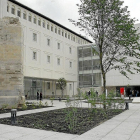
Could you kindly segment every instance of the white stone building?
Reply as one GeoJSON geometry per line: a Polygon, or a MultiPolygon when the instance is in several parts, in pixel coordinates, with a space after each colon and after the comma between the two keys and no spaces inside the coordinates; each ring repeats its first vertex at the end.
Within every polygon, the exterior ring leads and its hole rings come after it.
{"type": "Polygon", "coordinates": [[[19,20],[22,26],[24,38],[23,36],[23,55],[24,63],[23,61],[24,83],[24,91],[25,95],[29,98],[36,98],[37,91],[42,92],[44,97],[49,96],[53,94],[56,96],[60,96],[61,92],[57,87],[57,79],[64,77],[67,81],[67,86],[64,95],[68,95],[72,96],[72,95],[77,93],[77,83],[78,79],[77,62],[77,46],[84,44],[90,43],[92,42],[71,30],[58,23],[47,17],[22,4],[14,0],[0,0],[0,18],[7,17],[15,17],[19,18],[19,20]]]}

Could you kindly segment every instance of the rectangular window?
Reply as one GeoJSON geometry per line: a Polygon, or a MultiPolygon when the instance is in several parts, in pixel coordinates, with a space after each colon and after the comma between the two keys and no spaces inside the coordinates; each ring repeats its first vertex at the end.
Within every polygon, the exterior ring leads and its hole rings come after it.
{"type": "Polygon", "coordinates": [[[20,17],[21,16],[21,12],[19,11],[17,11],[17,16],[20,17]]]}
{"type": "Polygon", "coordinates": [[[64,36],[63,30],[62,32],[62,36],[64,36]]]}
{"type": "Polygon", "coordinates": [[[23,13],[23,19],[27,20],[26,19],[26,15],[27,14],[23,13]]]}
{"type": "Polygon", "coordinates": [[[36,81],[32,81],[32,87],[36,87],[37,83],[36,85],[36,81]]]}
{"type": "Polygon", "coordinates": [[[68,33],[68,39],[70,39],[70,35],[68,33]]]}
{"type": "Polygon", "coordinates": [[[33,52],[33,60],[37,60],[37,52],[33,52]]]}
{"type": "Polygon", "coordinates": [[[65,33],[65,37],[67,38],[67,33],[65,33]]]}
{"type": "Polygon", "coordinates": [[[45,28],[45,22],[42,23],[44,28],[45,28]]]}
{"type": "Polygon", "coordinates": [[[31,15],[30,16],[29,14],[28,19],[31,23],[31,15]]]}
{"type": "Polygon", "coordinates": [[[69,48],[69,52],[71,55],[72,51],[71,47],[69,47],[69,48]]]}
{"type": "Polygon", "coordinates": [[[35,33],[33,33],[33,41],[37,41],[37,34],[35,33]]]}
{"type": "Polygon", "coordinates": [[[41,26],[41,22],[42,21],[38,20],[38,25],[41,26]]]}
{"type": "Polygon", "coordinates": [[[60,30],[59,28],[58,33],[60,36],[60,30]]]}
{"type": "Polygon", "coordinates": [[[57,64],[60,65],[60,58],[57,58],[57,64]]]}
{"type": "Polygon", "coordinates": [[[72,90],[72,84],[69,84],[69,90],[72,90]]]}
{"type": "Polygon", "coordinates": [[[51,30],[53,33],[53,26],[51,26],[51,30]]]}
{"type": "Polygon", "coordinates": [[[57,33],[57,28],[55,28],[55,33],[57,33]]]}
{"type": "Polygon", "coordinates": [[[70,64],[70,68],[72,68],[72,62],[68,63],[70,64]]]}
{"type": "Polygon", "coordinates": [[[15,9],[13,8],[11,8],[11,13],[14,14],[15,14],[15,9]]]}
{"type": "Polygon", "coordinates": [[[50,63],[50,56],[47,56],[47,62],[50,63]]]}
{"type": "Polygon", "coordinates": [[[50,82],[47,82],[47,89],[50,89],[50,82]]]}
{"type": "Polygon", "coordinates": [[[50,39],[47,39],[47,45],[50,46],[50,39]]]}
{"type": "Polygon", "coordinates": [[[34,18],[34,24],[36,24],[36,18],[34,18]]]}
{"type": "Polygon", "coordinates": [[[47,29],[49,30],[49,22],[47,25],[47,29]]]}
{"type": "Polygon", "coordinates": [[[9,6],[7,6],[7,12],[9,12],[9,6]]]}
{"type": "Polygon", "coordinates": [[[60,49],[60,43],[57,43],[57,48],[60,49]]]}

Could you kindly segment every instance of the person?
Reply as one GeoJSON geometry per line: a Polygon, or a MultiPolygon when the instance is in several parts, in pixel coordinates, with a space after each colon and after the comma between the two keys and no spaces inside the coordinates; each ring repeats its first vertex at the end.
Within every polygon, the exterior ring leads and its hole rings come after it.
{"type": "Polygon", "coordinates": [[[96,90],[96,94],[98,98],[98,92],[96,90]]]}
{"type": "Polygon", "coordinates": [[[37,92],[37,100],[39,100],[39,92],[37,92]]]}
{"type": "Polygon", "coordinates": [[[40,100],[42,100],[42,93],[40,91],[40,100]]]}
{"type": "Polygon", "coordinates": [[[136,97],[138,97],[139,91],[137,89],[136,93],[136,97]]]}
{"type": "Polygon", "coordinates": [[[132,97],[134,97],[134,90],[132,90],[132,97]]]}
{"type": "Polygon", "coordinates": [[[89,90],[88,95],[90,97],[91,92],[89,90]]]}

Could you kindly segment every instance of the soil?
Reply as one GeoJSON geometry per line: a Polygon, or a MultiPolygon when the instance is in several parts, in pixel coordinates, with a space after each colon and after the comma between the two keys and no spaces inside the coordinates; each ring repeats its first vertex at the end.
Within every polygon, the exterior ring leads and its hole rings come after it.
{"type": "MultiPolygon", "coordinates": [[[[32,114],[31,114],[20,116],[17,117],[17,124],[15,125],[19,126],[31,128],[46,130],[51,130],[57,132],[69,133],[74,134],[78,134],[78,135],[82,134],[96,126],[113,117],[116,115],[117,115],[124,111],[123,109],[117,109],[115,110],[111,109],[109,110],[97,109],[79,108],[63,108],[65,109],[61,109],[43,112],[32,114]],[[72,128],[70,124],[74,124],[74,126],[72,128]]],[[[0,119],[0,123],[5,124],[11,125],[11,118],[3,118],[5,119],[0,119]]]]}

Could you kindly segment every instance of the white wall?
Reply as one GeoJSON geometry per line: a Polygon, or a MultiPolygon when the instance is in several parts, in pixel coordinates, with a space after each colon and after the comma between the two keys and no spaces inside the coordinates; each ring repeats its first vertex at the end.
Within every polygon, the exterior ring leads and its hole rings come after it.
{"type": "MultiPolygon", "coordinates": [[[[51,28],[51,24],[53,24],[53,33],[52,31],[47,29],[47,20],[42,18],[35,14],[17,5],[12,3],[13,2],[8,1],[9,7],[9,12],[7,12],[7,0],[0,0],[0,10],[2,6],[3,7],[4,7],[4,14],[0,13],[1,17],[4,16],[17,17],[17,9],[20,9],[21,13],[21,17],[19,17],[19,19],[21,23],[23,28],[24,38],[24,76],[27,77],[33,77],[47,79],[51,79],[56,80],[62,77],[64,77],[67,81],[71,81],[74,82],[74,92],[78,92],[77,91],[77,49],[79,37],[77,37],[73,34],[60,27],[49,22],[50,24],[50,30],[51,28]],[[63,29],[64,35],[64,36],[58,34],[58,30],[56,34],[55,32],[55,26],[61,29],[61,32],[63,29]],[[68,39],[68,32],[78,40],[74,41],[70,39],[68,39]],[[15,8],[15,15],[11,14],[11,8],[14,4],[15,8]],[[33,52],[37,52],[37,59],[33,61],[33,52]],[[32,16],[32,22],[29,23],[28,16],[30,13],[32,16]],[[34,32],[37,36],[37,41],[33,41],[33,34],[34,32]],[[27,20],[23,19],[23,14],[24,10],[26,13],[26,19],[27,20]],[[50,63],[47,62],[47,55],[51,56],[50,57],[50,63]],[[36,20],[36,25],[33,21],[34,16],[36,16],[37,22],[36,20]],[[41,26],[38,25],[38,21],[39,17],[41,20],[41,26]],[[42,21],[45,20],[45,29],[42,25],[42,21]],[[50,46],[47,45],[47,39],[50,39],[50,46]],[[57,64],[57,59],[59,58],[60,60],[60,65],[57,64]],[[60,50],[58,49],[57,44],[60,43],[60,50]],[[69,50],[70,46],[72,51],[70,54],[69,50]],[[67,32],[67,39],[65,36],[65,32],[67,32]],[[70,67],[70,62],[72,62],[72,67],[70,67]],[[3,5],[4,2],[4,6],[3,5]]],[[[88,41],[81,41],[79,42],[85,43],[88,41]]],[[[69,90],[70,94],[73,94],[73,92],[69,90]]]]}

